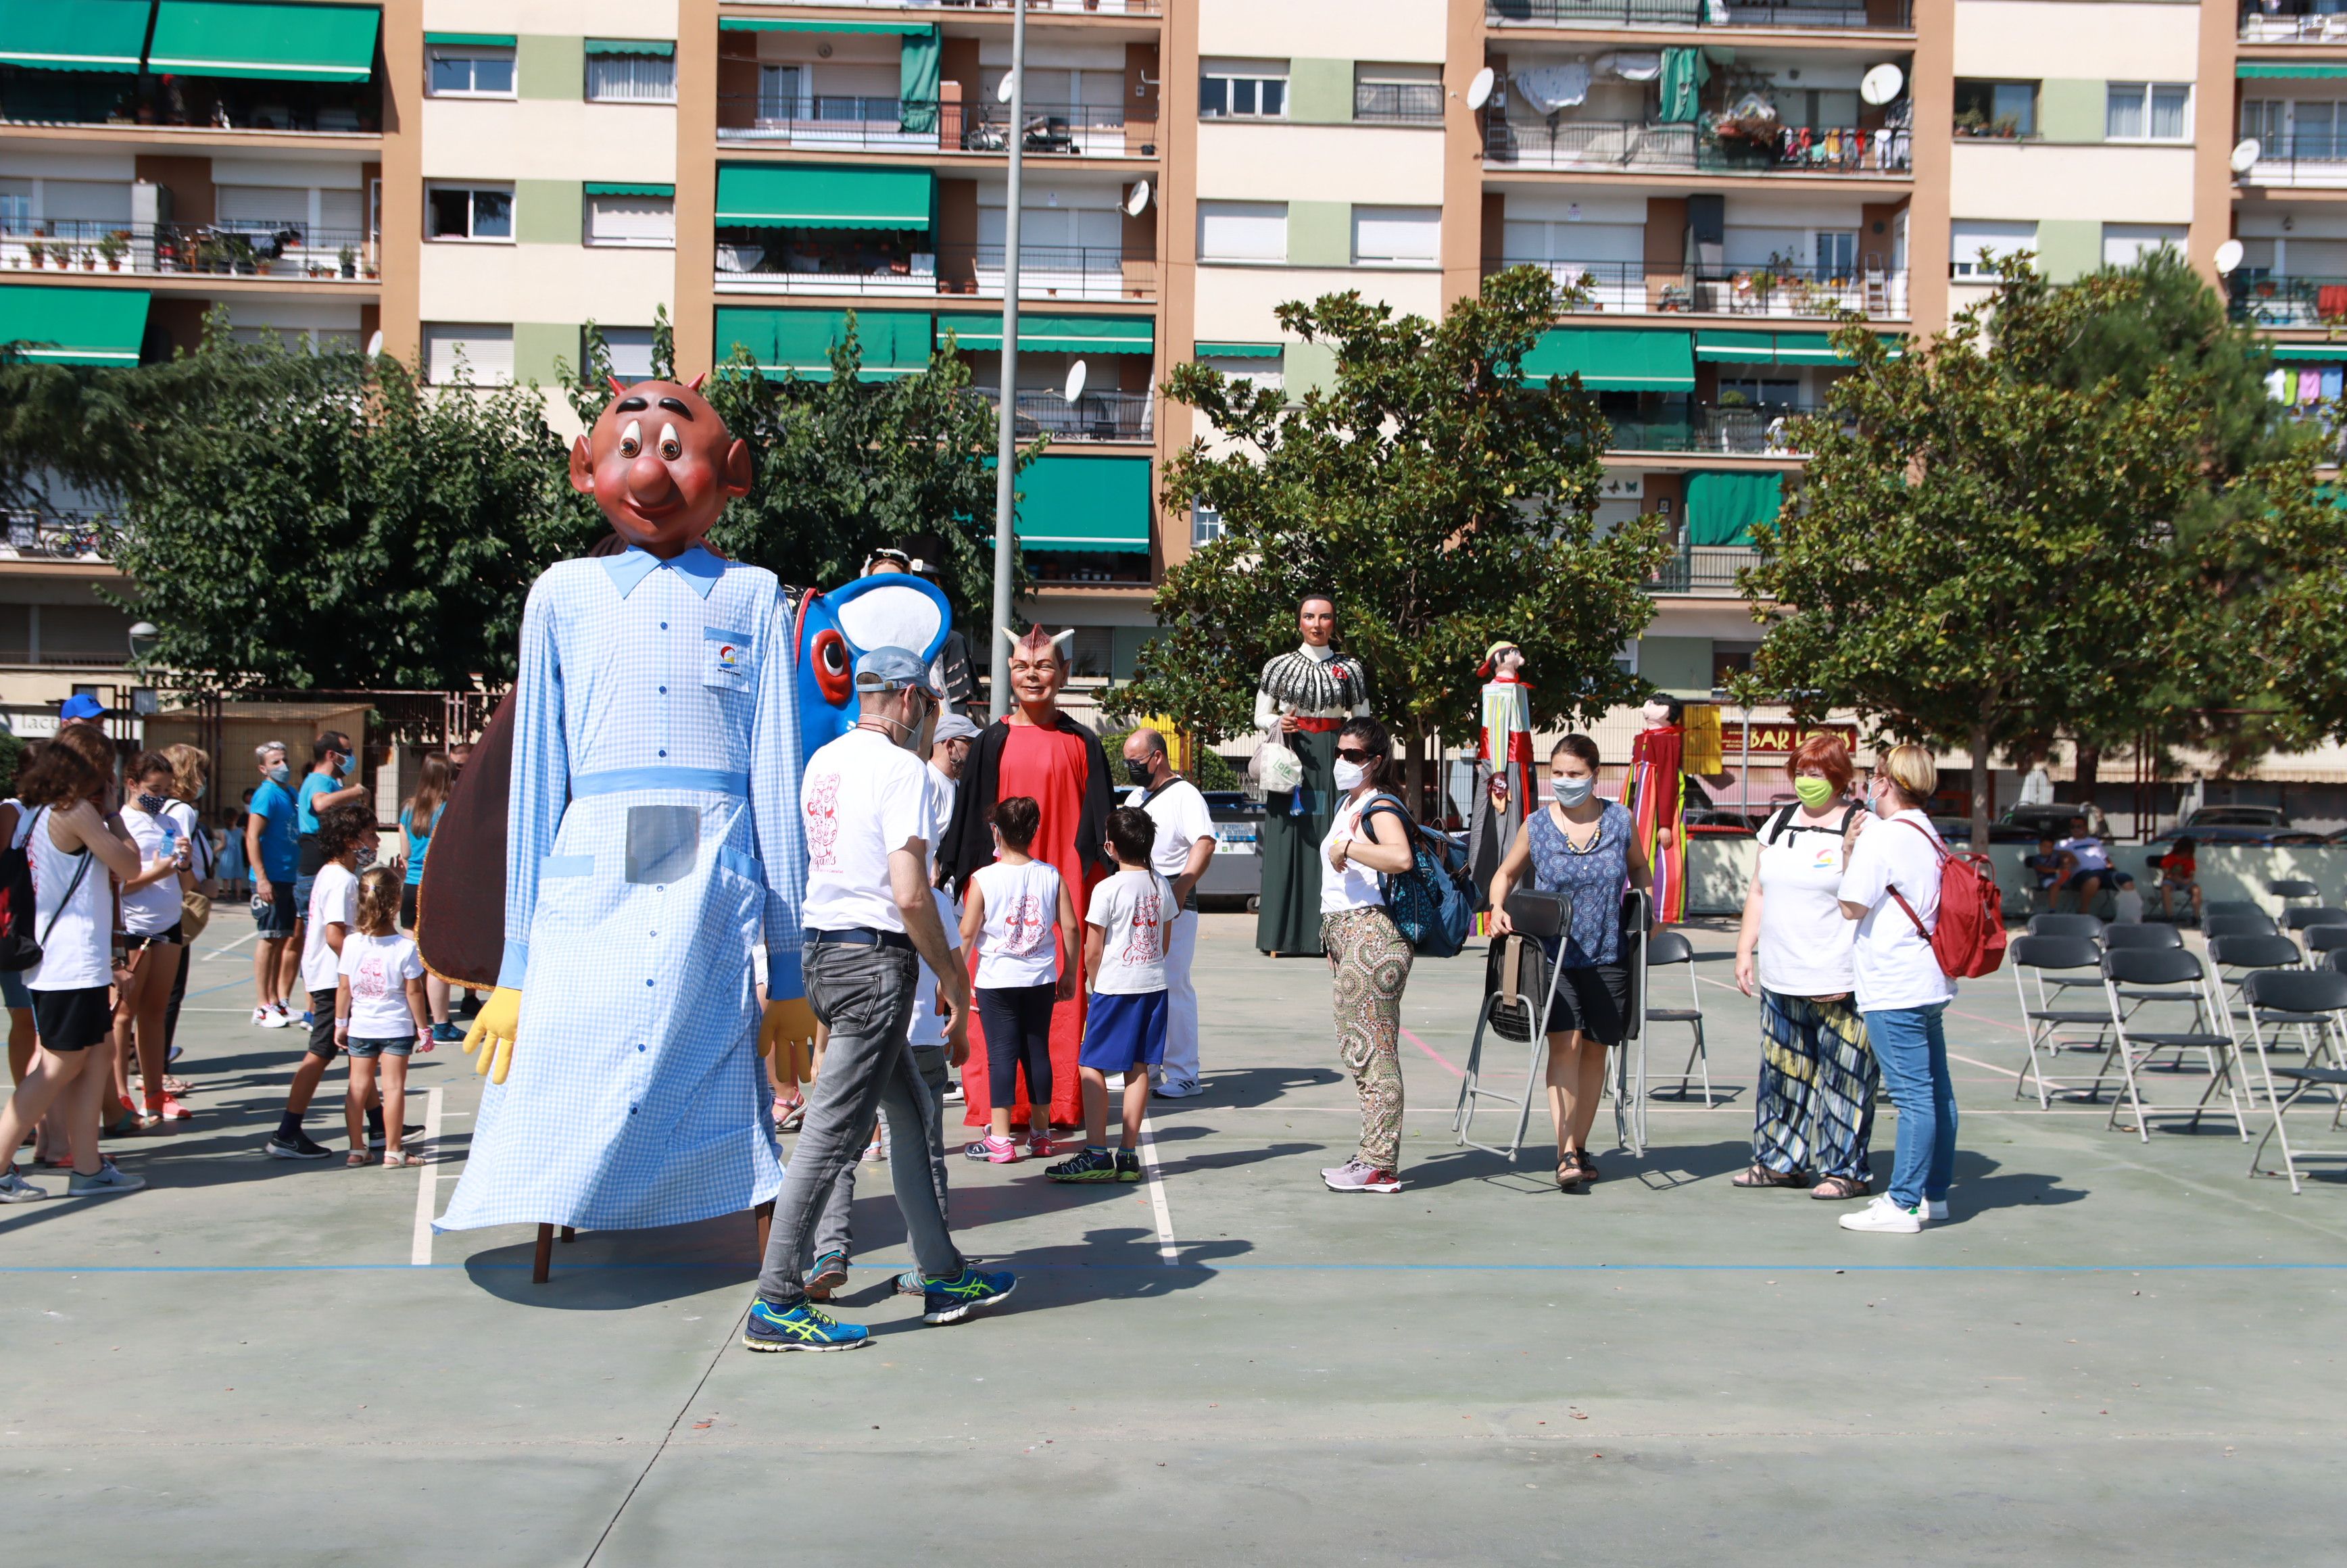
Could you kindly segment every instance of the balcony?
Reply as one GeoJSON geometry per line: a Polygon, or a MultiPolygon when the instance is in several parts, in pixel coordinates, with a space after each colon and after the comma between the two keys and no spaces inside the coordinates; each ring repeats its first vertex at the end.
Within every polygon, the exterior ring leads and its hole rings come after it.
{"type": "Polygon", "coordinates": [[[1486,0],[1486,21],[1491,26],[1601,27],[1645,29],[1737,27],[1798,29],[1912,31],[1911,0],[1486,0]]]}
{"type": "MultiPolygon", "coordinates": [[[[1010,141],[1007,107],[948,101],[905,100],[887,97],[815,97],[796,99],[739,94],[720,96],[718,138],[727,144],[818,150],[1005,153],[1010,141]]],[[[1157,122],[1129,119],[1122,105],[1030,104],[1025,106],[1027,119],[1021,151],[1028,156],[1155,157],[1157,122]]]]}
{"type": "Polygon", "coordinates": [[[1812,405],[1749,405],[1723,406],[1697,405],[1685,415],[1664,417],[1607,416],[1614,430],[1605,448],[1613,452],[1686,453],[1794,458],[1804,455],[1790,444],[1789,432],[1793,420],[1823,412],[1812,405]]]}
{"type": "Polygon", "coordinates": [[[1516,169],[1591,172],[1680,172],[1773,176],[1816,175],[1905,179],[1911,168],[1911,132],[1903,127],[1877,129],[1783,128],[1766,138],[1721,135],[1710,125],[1570,119],[1519,120],[1494,116],[1487,121],[1484,149],[1487,164],[1516,169]]]}
{"type": "MultiPolygon", "coordinates": [[[[1143,443],[1153,436],[1153,394],[1116,391],[1088,391],[1071,405],[1058,390],[1021,390],[1017,394],[1013,424],[1019,440],[1028,440],[1046,434],[1057,441],[1143,443]]],[[[983,387],[975,390],[999,410],[1000,395],[999,388],[983,387]]]]}
{"type": "Polygon", "coordinates": [[[374,137],[380,134],[379,94],[374,85],[41,70],[0,67],[0,122],[32,125],[96,126],[374,137]]]}
{"type": "Polygon", "coordinates": [[[108,559],[104,548],[103,518],[97,513],[16,510],[0,511],[0,527],[5,527],[5,540],[0,540],[0,560],[75,561],[84,563],[103,563],[108,559]]]}
{"type": "Polygon", "coordinates": [[[1744,569],[1759,565],[1760,553],[1753,547],[1737,545],[1696,546],[1682,542],[1645,586],[1649,593],[1664,596],[1729,598],[1738,597],[1737,574],[1744,569]]]}
{"type": "Polygon", "coordinates": [[[1485,265],[1486,272],[1525,264],[1542,267],[1563,283],[1583,287],[1589,298],[1573,312],[1628,313],[1688,313],[1799,319],[1834,319],[1848,312],[1876,320],[1904,320],[1909,313],[1906,272],[1886,270],[1870,254],[1854,274],[1792,265],[1745,268],[1652,269],[1639,262],[1511,259],[1485,265]]]}
{"type": "Polygon", "coordinates": [[[2347,323],[2347,277],[2276,276],[2265,272],[2242,269],[2226,279],[2231,319],[2262,327],[2292,328],[2329,327],[2347,323]]]}
{"type": "Polygon", "coordinates": [[[371,290],[378,286],[379,257],[373,237],[361,232],[311,228],[307,224],[252,225],[121,224],[105,220],[12,219],[0,222],[0,272],[37,273],[48,270],[73,276],[113,273],[149,277],[200,275],[346,283],[371,290]]]}
{"type": "Polygon", "coordinates": [[[2267,187],[2347,188],[2347,129],[2325,129],[2264,138],[2245,128],[2242,135],[2260,140],[2260,158],[2239,179],[2243,185],[2267,187]]]}
{"type": "Polygon", "coordinates": [[[1361,82],[1355,85],[1353,118],[1358,123],[1440,126],[1444,114],[1444,96],[1441,85],[1436,82],[1378,83],[1361,82]]]}
{"type": "Polygon", "coordinates": [[[2274,5],[2247,4],[2239,8],[2239,36],[2241,42],[2265,44],[2347,44],[2347,12],[2342,12],[2332,0],[2278,0],[2274,5]]]}
{"type": "MultiPolygon", "coordinates": [[[[721,231],[717,246],[716,288],[724,292],[899,298],[946,295],[1000,299],[1003,292],[1006,248],[997,245],[944,247],[935,251],[904,251],[846,231],[793,231],[789,239],[774,231],[721,231]]],[[[1115,248],[1020,246],[1020,299],[1120,302],[1155,300],[1159,283],[1156,260],[1130,258],[1115,248]]]]}
{"type": "MultiPolygon", "coordinates": [[[[1013,0],[735,0],[736,4],[772,5],[784,8],[810,5],[835,8],[932,12],[942,10],[1010,12],[1013,0]]],[[[1029,13],[1157,16],[1163,14],[1163,0],[1026,0],[1029,13]]]]}

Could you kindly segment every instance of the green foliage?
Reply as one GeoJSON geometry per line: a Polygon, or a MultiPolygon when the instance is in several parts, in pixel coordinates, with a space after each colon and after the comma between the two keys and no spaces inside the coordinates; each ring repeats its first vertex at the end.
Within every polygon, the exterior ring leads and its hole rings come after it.
{"type": "Polygon", "coordinates": [[[29,750],[28,743],[10,732],[0,730],[0,794],[13,795],[16,778],[29,750]]]}
{"type": "Polygon", "coordinates": [[[1642,690],[1614,661],[1654,614],[1642,587],[1665,554],[1658,525],[1644,521],[1600,536],[1592,520],[1606,425],[1576,381],[1526,384],[1521,364],[1568,301],[1544,271],[1523,267],[1496,277],[1437,323],[1344,293],[1279,307],[1286,333],[1336,348],[1337,385],[1288,409],[1279,391],[1235,384],[1202,364],[1176,367],[1165,394],[1203,412],[1225,440],[1213,449],[1199,441],[1167,464],[1162,495],[1169,517],[1211,497],[1226,533],[1169,571],[1153,604],[1166,632],[1143,648],[1135,680],[1110,699],[1115,715],[1165,712],[1208,742],[1248,730],[1261,663],[1295,645],[1296,604],[1307,591],[1335,594],[1342,646],[1368,666],[1378,712],[1405,738],[1472,730],[1478,709],[1476,667],[1492,641],[1513,640],[1527,652],[1536,726],[1599,714],[1642,690]]]}
{"type": "MultiPolygon", "coordinates": [[[[1205,744],[1194,744],[1191,750],[1191,765],[1184,774],[1199,788],[1205,791],[1234,790],[1242,787],[1239,774],[1227,759],[1205,744]]],[[[1102,743],[1114,768],[1124,744],[1138,725],[1129,725],[1102,733],[1102,743]]]]}

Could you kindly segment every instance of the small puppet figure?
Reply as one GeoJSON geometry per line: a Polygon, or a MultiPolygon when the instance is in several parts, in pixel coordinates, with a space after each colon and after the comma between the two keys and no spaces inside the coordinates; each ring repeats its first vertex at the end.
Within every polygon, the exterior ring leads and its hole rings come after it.
{"type": "Polygon", "coordinates": [[[1482,687],[1475,795],[1470,819],[1470,866],[1477,888],[1487,888],[1524,820],[1538,804],[1534,783],[1529,686],[1523,678],[1524,656],[1518,645],[1504,641],[1493,644],[1477,672],[1487,683],[1482,687]]]}
{"type": "Polygon", "coordinates": [[[1369,713],[1370,697],[1367,671],[1359,661],[1335,650],[1337,606],[1327,594],[1312,594],[1299,603],[1297,649],[1267,661],[1260,673],[1255,714],[1256,728],[1266,740],[1284,744],[1300,765],[1300,783],[1290,788],[1270,788],[1259,839],[1262,878],[1255,946],[1265,953],[1317,956],[1322,952],[1320,935],[1321,845],[1333,821],[1337,796],[1333,783],[1337,734],[1348,719],[1369,713]]]}
{"type": "Polygon", "coordinates": [[[774,1196],[781,1181],[760,1054],[812,1040],[815,1024],[800,980],[800,915],[805,861],[798,804],[800,761],[790,606],[772,572],[723,560],[702,543],[731,498],[751,491],[753,460],[692,384],[652,381],[621,388],[570,456],[573,486],[594,497],[626,548],[551,566],[532,587],[523,621],[505,827],[504,940],[495,989],[466,1042],[487,1077],[466,1167],[438,1227],[446,1231],[526,1222],[605,1231],[675,1225],[753,1207],[774,1196]],[[770,999],[762,1018],[753,979],[752,944],[764,943],[770,999]]]}
{"type": "Polygon", "coordinates": [[[1684,917],[1686,872],[1684,814],[1685,788],[1683,707],[1677,701],[1659,694],[1650,698],[1642,708],[1642,728],[1634,739],[1625,804],[1633,813],[1634,829],[1654,871],[1655,918],[1658,926],[1677,924],[1684,917]]]}

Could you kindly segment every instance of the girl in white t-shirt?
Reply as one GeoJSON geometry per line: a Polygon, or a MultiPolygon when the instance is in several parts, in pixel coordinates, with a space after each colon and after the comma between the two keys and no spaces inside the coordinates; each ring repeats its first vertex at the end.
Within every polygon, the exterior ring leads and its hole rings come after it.
{"type": "Polygon", "coordinates": [[[193,888],[192,845],[172,795],[176,775],[169,759],[159,752],[142,752],[133,760],[121,819],[141,855],[141,871],[119,884],[119,945],[128,974],[117,989],[114,1020],[118,1061],[135,1059],[143,1093],[142,1128],[190,1119],[190,1113],[164,1085],[166,1060],[165,1020],[170,991],[179,975],[182,937],[183,889],[193,888]]]}
{"type": "Polygon", "coordinates": [[[344,937],[336,963],[337,980],[333,1010],[335,1040],[351,1058],[345,1112],[351,1149],[346,1163],[354,1166],[367,1163],[367,1109],[376,1091],[378,1062],[386,1143],[385,1166],[422,1164],[422,1156],[403,1152],[401,1125],[408,1057],[412,1050],[432,1049],[431,1023],[423,968],[414,940],[397,930],[403,880],[391,866],[369,868],[359,877],[355,928],[344,937]]]}
{"type": "Polygon", "coordinates": [[[975,956],[974,992],[987,1052],[990,1122],[989,1135],[966,1146],[967,1157],[1000,1164],[1020,1158],[1010,1132],[1020,1068],[1026,1072],[1030,1122],[1028,1157],[1041,1158],[1055,1153],[1048,1132],[1053,1083],[1049,1039],[1054,1005],[1074,995],[1076,953],[1076,917],[1071,897],[1056,868],[1028,853],[1040,825],[1040,805],[1031,796],[1010,796],[998,802],[991,817],[998,859],[974,873],[968,885],[961,921],[962,944],[975,956]]]}

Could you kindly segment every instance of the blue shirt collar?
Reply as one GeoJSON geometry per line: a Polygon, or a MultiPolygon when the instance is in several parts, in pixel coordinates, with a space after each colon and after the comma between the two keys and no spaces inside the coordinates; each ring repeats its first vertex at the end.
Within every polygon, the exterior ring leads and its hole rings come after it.
{"type": "Polygon", "coordinates": [[[624,600],[655,569],[671,568],[705,600],[725,569],[725,563],[698,543],[671,560],[663,560],[635,546],[620,555],[602,558],[602,564],[624,600]]]}

